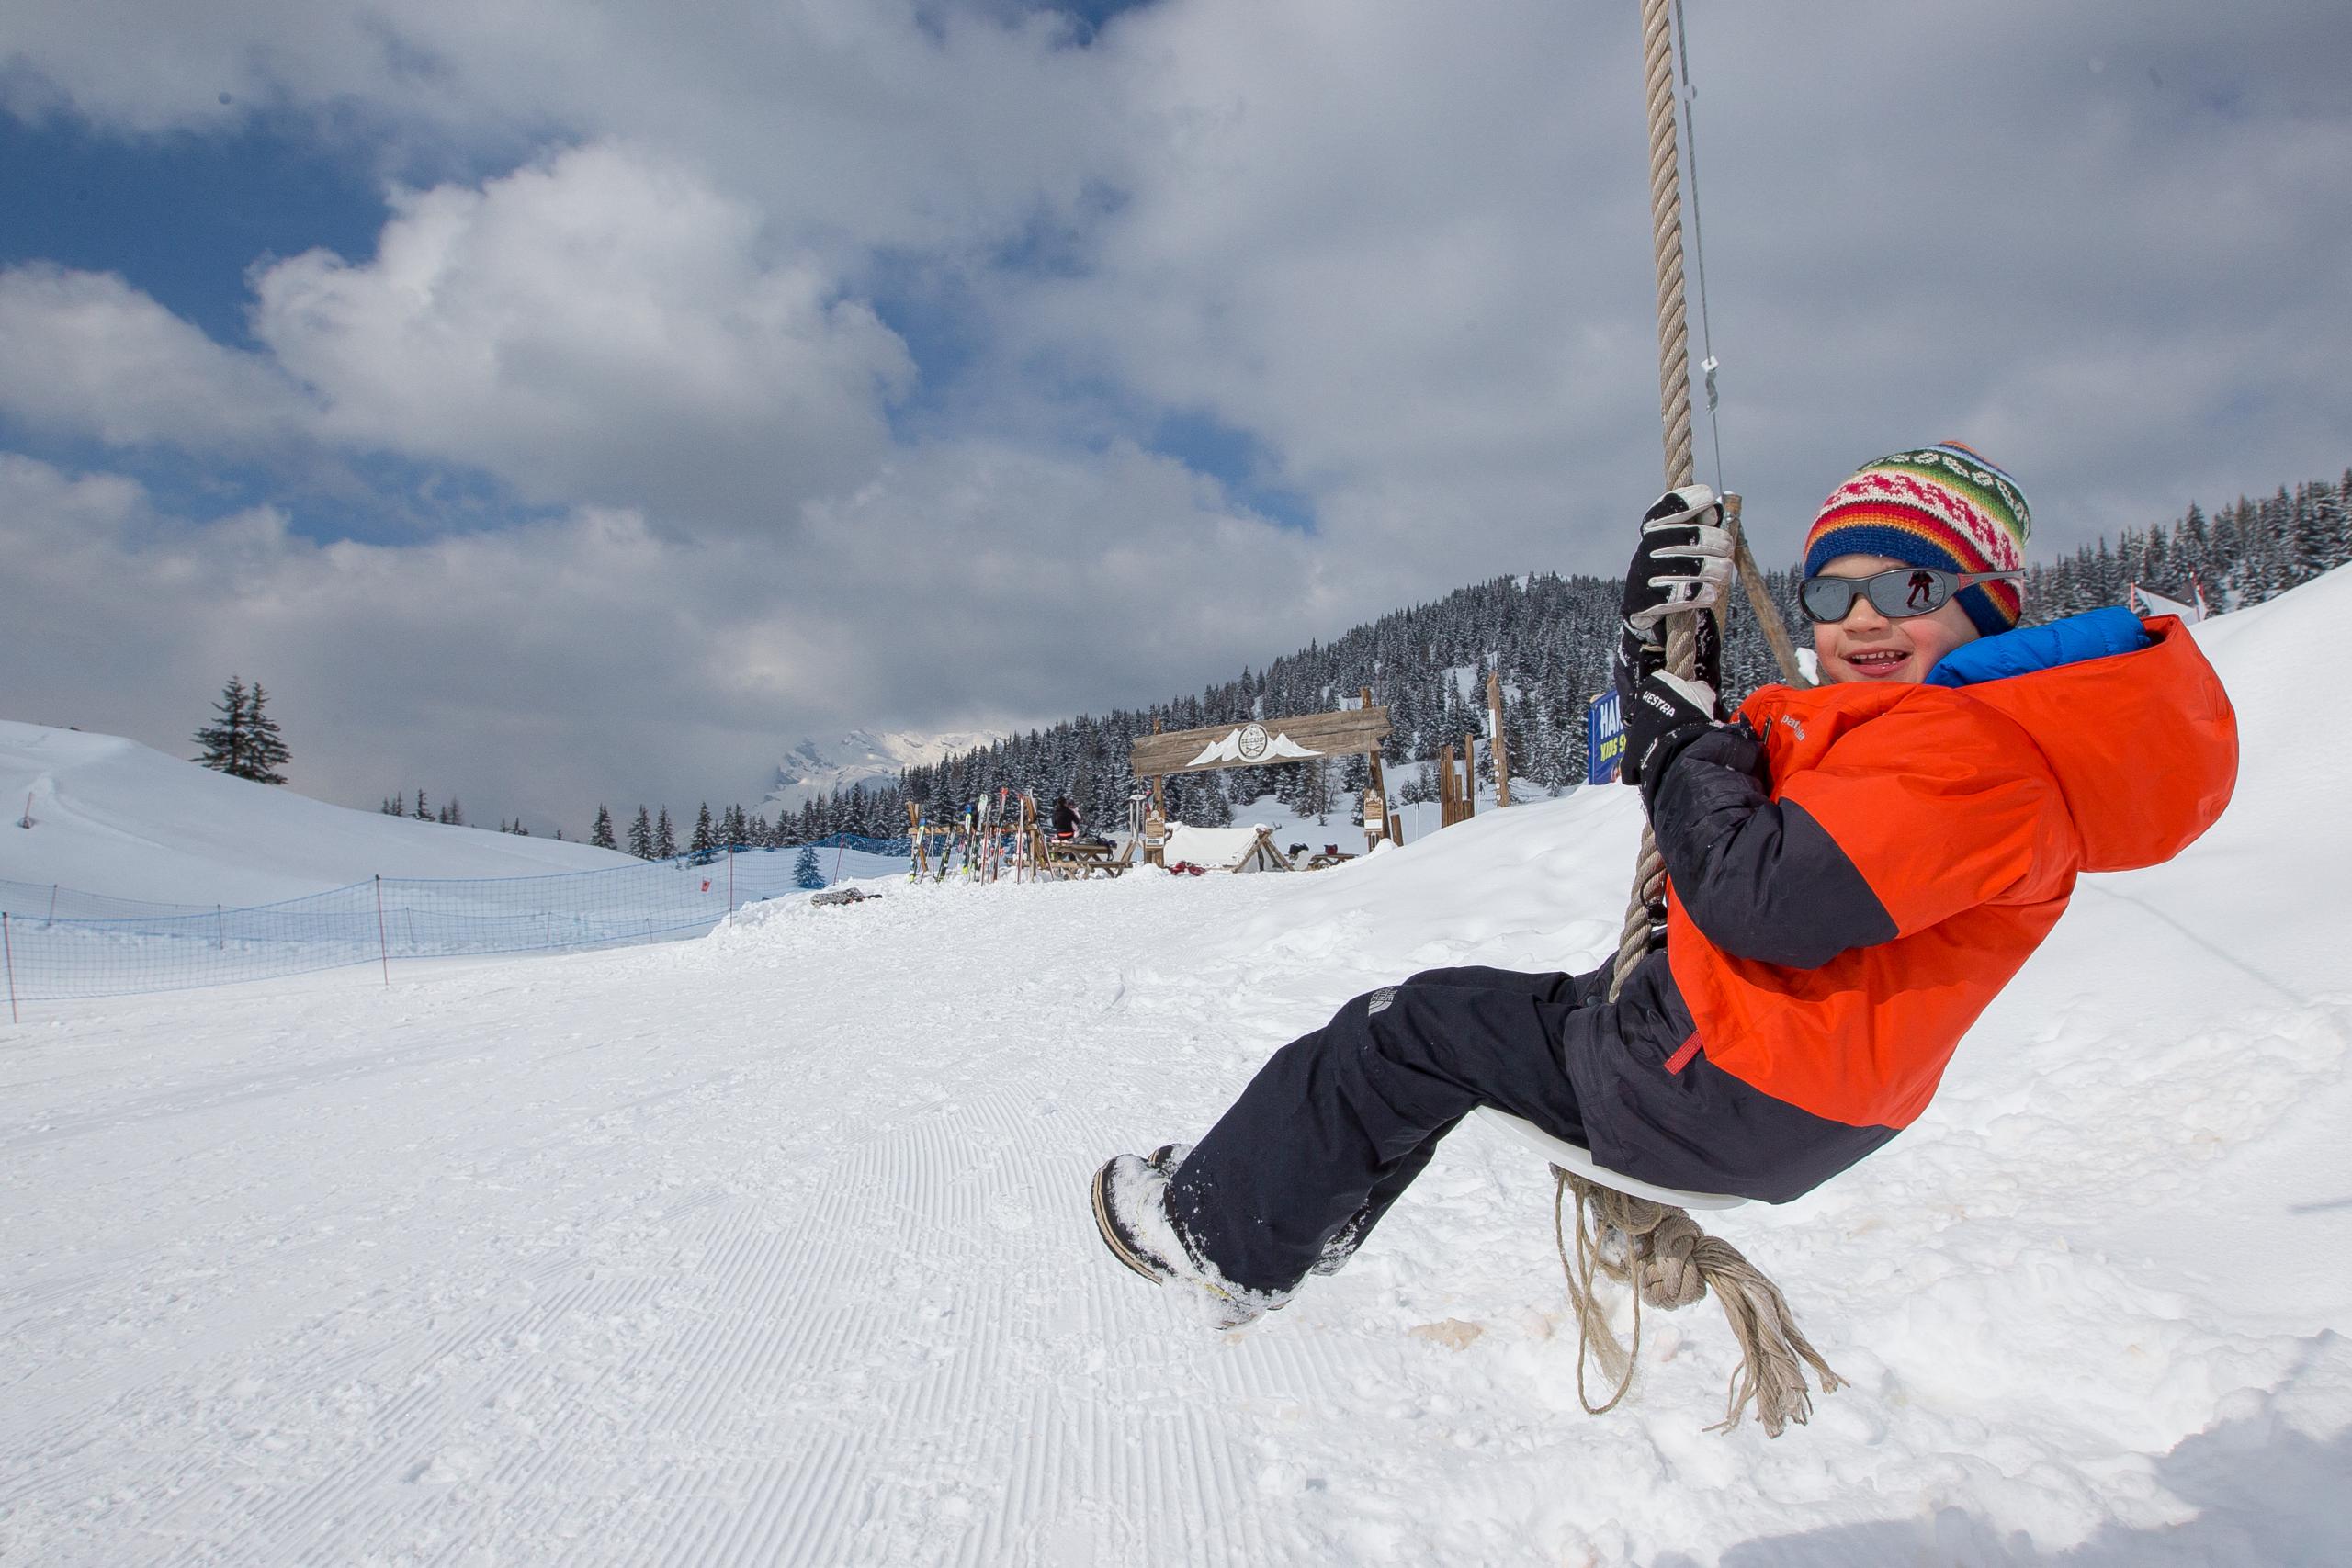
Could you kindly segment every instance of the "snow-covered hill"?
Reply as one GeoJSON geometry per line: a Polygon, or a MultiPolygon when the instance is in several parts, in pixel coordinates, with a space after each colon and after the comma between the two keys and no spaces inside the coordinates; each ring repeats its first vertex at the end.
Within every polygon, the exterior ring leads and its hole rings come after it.
{"type": "Polygon", "coordinates": [[[831,739],[805,739],[778,763],[776,784],[763,803],[764,810],[797,809],[808,799],[828,797],[835,791],[864,784],[894,784],[904,768],[938,763],[951,754],[984,748],[1005,738],[1001,733],[985,730],[932,735],[894,732],[873,732],[860,728],[831,739]]]}
{"type": "Polygon", "coordinates": [[[286,789],[252,784],[174,758],[126,739],[0,720],[0,880],[64,886],[122,899],[207,906],[264,904],[381,876],[465,877],[533,875],[630,863],[628,857],[579,844],[447,826],[332,806],[286,789]]]}
{"type": "Polygon", "coordinates": [[[2086,881],[2060,929],[1974,1031],[1922,1122],[1806,1201],[1710,1220],[1772,1271],[1849,1388],[1781,1440],[1713,1433],[1732,1350],[1713,1306],[1649,1318],[1635,1402],[1600,1420],[1581,1415],[1543,1165],[1473,1118],[1352,1264],[1248,1331],[1224,1335],[1109,1261],[1093,1236],[1082,1184],[1102,1156],[1197,1134],[1267,1054],[1353,993],[1433,964],[1589,966],[1611,944],[1639,825],[1632,791],[1595,790],[1477,819],[1317,875],[908,887],[845,910],[780,899],[688,944],[491,964],[51,1009],[0,1032],[0,1560],[60,1564],[289,1562],[1009,1564],[2053,1564],[2095,1568],[2352,1562],[2352,1140],[2351,821],[2339,804],[2352,742],[2311,700],[2352,609],[2352,574],[2199,629],[2241,707],[2244,779],[2231,813],[2174,865],[2086,881]]]}

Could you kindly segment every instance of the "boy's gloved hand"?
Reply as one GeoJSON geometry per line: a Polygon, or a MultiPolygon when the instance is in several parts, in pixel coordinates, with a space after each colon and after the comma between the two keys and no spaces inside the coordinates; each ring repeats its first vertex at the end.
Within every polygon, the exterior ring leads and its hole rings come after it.
{"type": "MultiPolygon", "coordinates": [[[[1682,610],[1703,611],[1722,603],[1733,571],[1731,536],[1722,525],[1722,506],[1708,486],[1696,484],[1668,492],[1645,512],[1639,547],[1624,580],[1619,642],[1611,664],[1622,707],[1630,710],[1642,680],[1663,665],[1665,616],[1682,610]]],[[[1712,614],[1697,617],[1698,656],[1696,678],[1713,687],[1721,684],[1720,631],[1712,614]]]]}
{"type": "Polygon", "coordinates": [[[1623,705],[1623,720],[1626,734],[1626,747],[1620,774],[1621,782],[1636,785],[1657,776],[1682,747],[1717,726],[1717,697],[1713,686],[1657,671],[1645,677],[1635,689],[1634,701],[1623,705]]]}

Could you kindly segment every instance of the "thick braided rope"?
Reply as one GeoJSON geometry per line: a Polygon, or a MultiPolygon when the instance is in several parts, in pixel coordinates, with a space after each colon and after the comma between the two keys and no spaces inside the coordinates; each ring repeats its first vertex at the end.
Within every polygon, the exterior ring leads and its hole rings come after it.
{"type": "MultiPolygon", "coordinates": [[[[1676,118],[1673,87],[1671,24],[1669,0],[1643,0],[1645,91],[1650,153],[1650,185],[1659,339],[1659,380],[1667,488],[1675,490],[1691,482],[1693,467],[1676,118]]],[[[1632,970],[1649,951],[1652,932],[1647,912],[1662,895],[1665,873],[1653,836],[1645,826],[1610,991],[1613,1000],[1632,970]]],[[[1688,615],[1668,618],[1665,668],[1687,679],[1695,665],[1696,635],[1688,615]]]]}
{"type": "MultiPolygon", "coordinates": [[[[1635,1371],[1643,1303],[1671,1311],[1714,1291],[1742,1351],[1742,1362],[1732,1382],[1723,1429],[1735,1426],[1751,1402],[1769,1437],[1807,1420],[1812,1407],[1803,1366],[1812,1366],[1825,1393],[1844,1385],[1797,1327],[1781,1292],[1734,1247],[1704,1233],[1684,1210],[1613,1190],[1555,1166],[1555,1235],[1578,1329],[1577,1380],[1580,1401],[1589,1414],[1606,1413],[1625,1397],[1635,1371]],[[1620,1344],[1592,1288],[1597,1272],[1607,1274],[1634,1288],[1633,1344],[1620,1344]],[[1596,1406],[1586,1389],[1585,1371],[1589,1352],[1616,1385],[1609,1398],[1596,1406]],[[1572,1190],[1577,1197],[1577,1245],[1572,1261],[1565,1232],[1565,1200],[1572,1190]]],[[[1668,0],[1643,0],[1654,235],[1657,271],[1661,405],[1668,488],[1677,490],[1692,480],[1691,434],[1668,0]]],[[[1653,910],[1663,905],[1666,873],[1652,830],[1645,825],[1609,993],[1612,1000],[1654,943],[1653,910]]],[[[1697,671],[1695,611],[1668,616],[1663,668],[1685,679],[1697,671]]]]}
{"type": "Polygon", "coordinates": [[[1643,0],[1645,89],[1650,153],[1649,172],[1660,350],[1659,378],[1667,487],[1672,489],[1690,483],[1692,477],[1692,419],[1688,361],[1679,155],[1671,55],[1671,28],[1668,0],[1643,0]]]}

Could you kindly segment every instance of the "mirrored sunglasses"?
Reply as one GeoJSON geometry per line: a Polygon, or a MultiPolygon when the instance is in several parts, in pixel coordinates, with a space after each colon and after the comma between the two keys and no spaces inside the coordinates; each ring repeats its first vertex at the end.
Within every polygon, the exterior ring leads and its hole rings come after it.
{"type": "Polygon", "coordinates": [[[1962,589],[1990,581],[2020,581],[2024,571],[1959,573],[1935,569],[1904,567],[1860,578],[1816,576],[1804,579],[1800,588],[1800,602],[1806,615],[1816,624],[1843,622],[1857,598],[1866,595],[1874,609],[1891,620],[1928,615],[1946,604],[1962,589]]]}

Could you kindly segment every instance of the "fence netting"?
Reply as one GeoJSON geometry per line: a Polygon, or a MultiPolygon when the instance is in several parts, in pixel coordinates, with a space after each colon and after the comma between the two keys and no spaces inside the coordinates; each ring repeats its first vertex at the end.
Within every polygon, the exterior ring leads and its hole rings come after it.
{"type": "Polygon", "coordinates": [[[0,929],[11,1002],[76,999],[172,990],[273,978],[352,964],[615,946],[701,934],[741,906],[820,886],[834,875],[871,875],[904,867],[909,841],[844,836],[818,843],[817,874],[811,878],[801,847],[727,850],[571,874],[481,879],[379,878],[277,903],[243,907],[148,903],[0,878],[0,929]]]}

